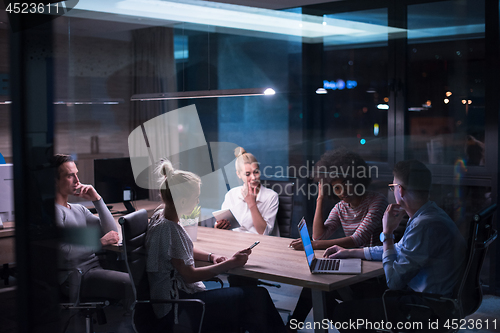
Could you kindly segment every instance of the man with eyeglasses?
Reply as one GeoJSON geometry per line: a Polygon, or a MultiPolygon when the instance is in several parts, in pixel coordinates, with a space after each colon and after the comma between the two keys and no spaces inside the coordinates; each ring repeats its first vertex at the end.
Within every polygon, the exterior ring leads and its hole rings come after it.
{"type": "MultiPolygon", "coordinates": [[[[389,186],[394,193],[396,204],[390,204],[385,211],[383,219],[383,232],[380,237],[384,245],[359,249],[344,249],[338,246],[334,246],[326,250],[324,256],[331,258],[360,258],[368,260],[382,260],[388,289],[396,290],[409,289],[420,292],[451,296],[454,288],[458,281],[465,256],[466,244],[457,227],[448,215],[428,198],[432,180],[431,171],[421,162],[414,160],[398,162],[393,169],[394,181],[389,186]],[[401,240],[395,244],[393,232],[398,226],[406,212],[409,218],[405,232],[401,240]]],[[[335,310],[334,320],[338,322],[360,319],[378,321],[385,320],[384,307],[380,298],[341,303],[335,310]]],[[[401,322],[408,320],[407,315],[402,308],[401,301],[407,302],[409,299],[386,299],[386,305],[401,322]]],[[[364,330],[355,328],[356,333],[364,330]]],[[[428,323],[423,323],[425,329],[428,323]]]]}

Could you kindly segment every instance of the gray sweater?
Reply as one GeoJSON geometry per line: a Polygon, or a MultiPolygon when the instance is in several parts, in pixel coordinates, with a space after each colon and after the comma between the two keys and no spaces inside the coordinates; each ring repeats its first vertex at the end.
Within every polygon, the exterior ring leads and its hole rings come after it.
{"type": "MultiPolygon", "coordinates": [[[[69,204],[72,209],[56,204],[56,226],[63,228],[83,228],[92,227],[100,229],[100,237],[113,230],[117,232],[117,226],[112,215],[102,199],[93,203],[98,213],[99,217],[95,216],[86,208],[79,204],[69,204]]],[[[64,282],[68,276],[70,271],[78,267],[82,264],[98,260],[95,254],[95,247],[85,245],[86,242],[83,230],[82,231],[82,237],[78,237],[75,241],[60,244],[59,259],[59,265],[60,273],[58,279],[60,283],[64,282]]],[[[87,243],[96,243],[94,239],[87,243]]]]}

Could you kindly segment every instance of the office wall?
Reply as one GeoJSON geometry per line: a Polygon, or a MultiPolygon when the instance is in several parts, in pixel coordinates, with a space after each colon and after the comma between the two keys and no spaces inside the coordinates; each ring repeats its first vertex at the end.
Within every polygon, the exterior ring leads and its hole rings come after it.
{"type": "MultiPolygon", "coordinates": [[[[0,26],[0,97],[0,101],[8,100],[8,93],[9,67],[9,49],[10,51],[8,33],[5,25],[0,26]]],[[[0,153],[5,157],[7,161],[11,161],[12,152],[11,151],[11,142],[10,119],[10,106],[5,104],[0,104],[0,153]]]]}
{"type": "MultiPolygon", "coordinates": [[[[85,101],[98,102],[119,100],[118,104],[62,105],[57,105],[55,109],[55,152],[61,152],[79,154],[91,154],[91,137],[98,136],[99,154],[114,153],[128,155],[127,141],[129,126],[130,97],[132,90],[132,80],[131,76],[132,66],[132,52],[129,33],[125,32],[119,35],[107,35],[103,33],[101,37],[72,34],[60,29],[54,37],[55,100],[60,101],[85,101]]],[[[69,21],[63,27],[69,27],[76,24],[69,21]]]]}

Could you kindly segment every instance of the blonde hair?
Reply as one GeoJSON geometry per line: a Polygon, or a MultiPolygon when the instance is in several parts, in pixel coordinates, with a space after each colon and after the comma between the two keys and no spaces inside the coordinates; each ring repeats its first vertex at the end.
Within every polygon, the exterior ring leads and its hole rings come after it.
{"type": "Polygon", "coordinates": [[[161,197],[166,209],[175,209],[174,198],[172,195],[171,188],[175,185],[175,198],[190,198],[195,194],[197,194],[201,185],[201,180],[199,176],[191,172],[182,170],[175,169],[168,159],[162,159],[155,171],[159,175],[160,191],[161,197]]]}
{"type": "Polygon", "coordinates": [[[239,172],[243,170],[244,164],[247,164],[258,163],[258,162],[254,155],[250,153],[246,152],[246,150],[245,149],[241,147],[237,147],[234,152],[236,158],[235,165],[237,172],[239,172]]]}

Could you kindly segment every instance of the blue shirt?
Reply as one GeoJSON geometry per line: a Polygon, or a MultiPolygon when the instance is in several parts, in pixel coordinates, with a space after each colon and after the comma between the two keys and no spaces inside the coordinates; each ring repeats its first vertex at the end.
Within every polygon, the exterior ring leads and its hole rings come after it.
{"type": "Polygon", "coordinates": [[[456,225],[445,212],[432,201],[428,201],[415,214],[409,221],[402,239],[390,250],[383,253],[383,246],[364,248],[365,257],[369,260],[382,260],[388,287],[395,290],[399,290],[408,287],[415,291],[429,293],[434,293],[448,296],[452,295],[453,289],[460,277],[460,272],[465,260],[466,244],[456,225]]]}

